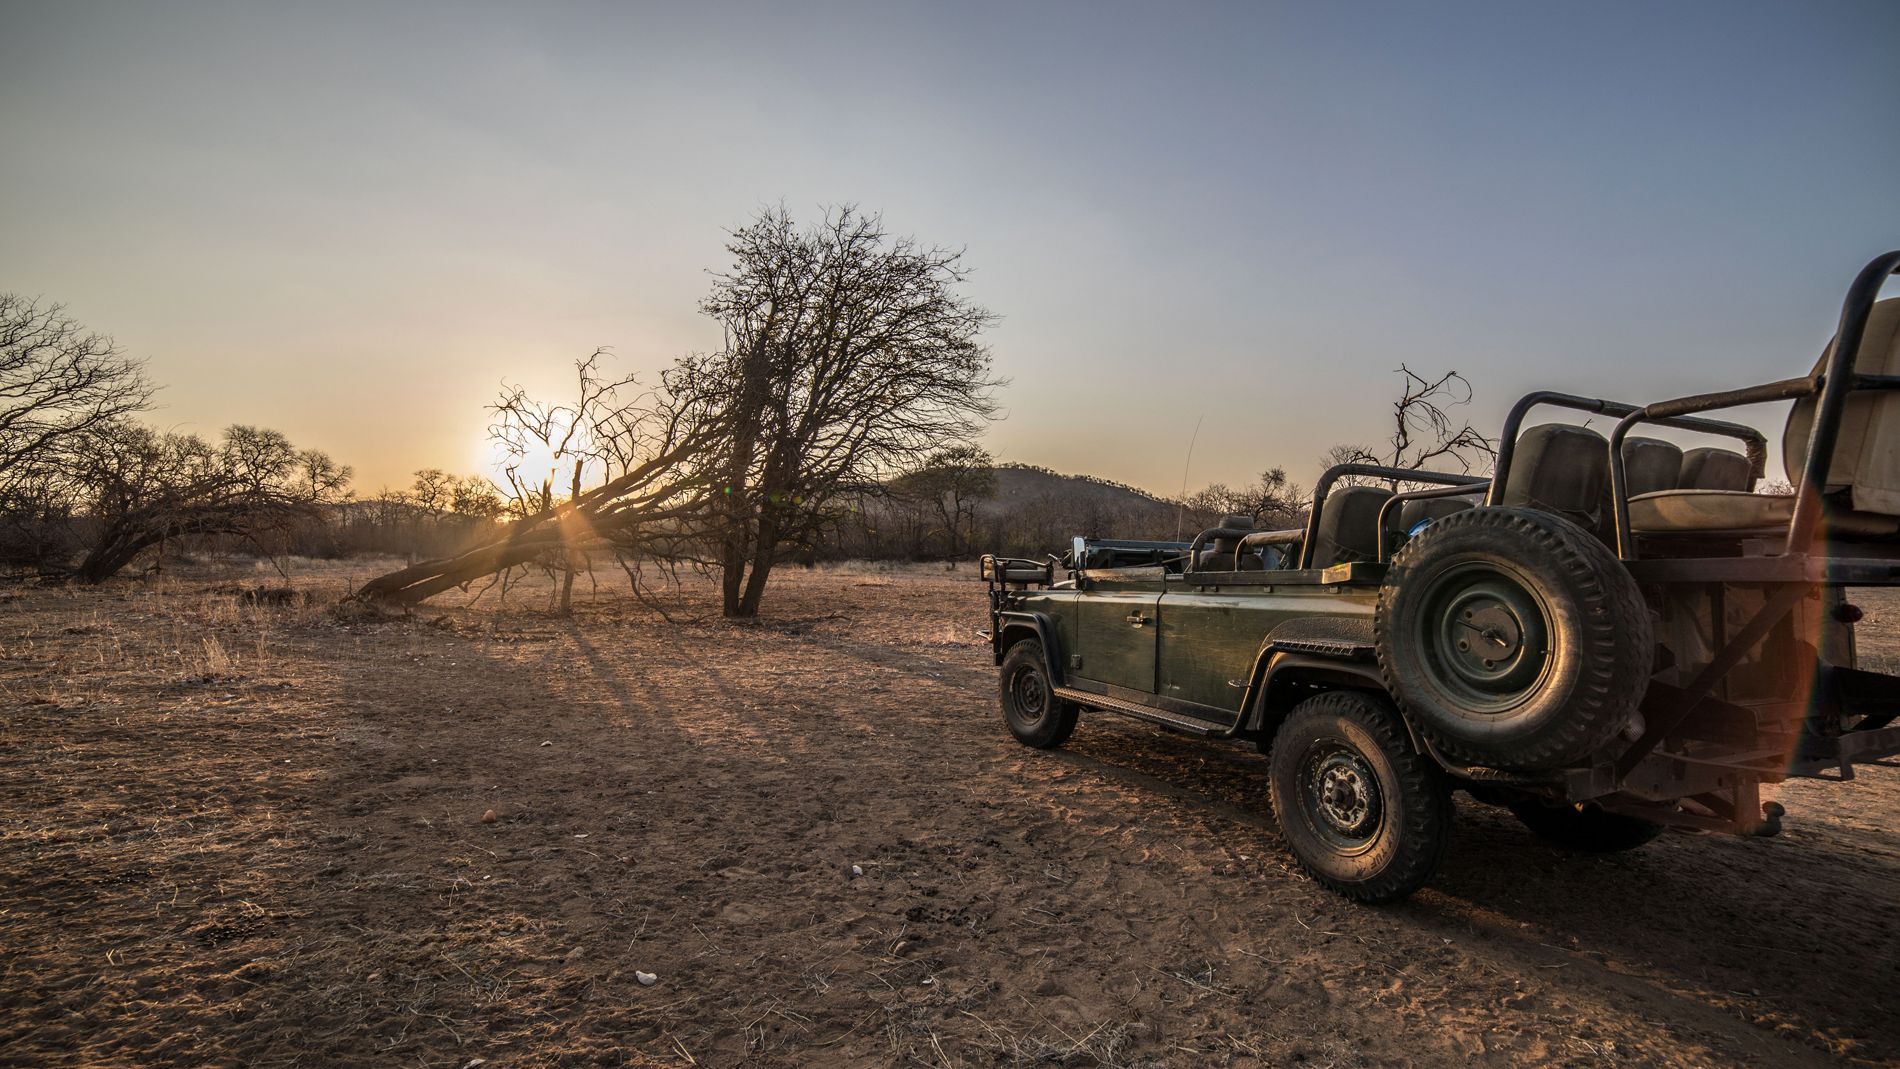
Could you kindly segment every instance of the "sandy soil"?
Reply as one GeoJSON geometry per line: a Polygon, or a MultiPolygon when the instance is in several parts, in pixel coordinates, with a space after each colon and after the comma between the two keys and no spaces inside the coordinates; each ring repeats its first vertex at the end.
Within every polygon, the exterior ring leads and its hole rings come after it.
{"type": "MultiPolygon", "coordinates": [[[[324,604],[363,563],[301,578],[311,603],[244,607],[208,573],[98,591],[27,591],[0,606],[0,1064],[203,1065],[1199,1066],[1900,1065],[1900,772],[1866,768],[1857,782],[1789,785],[1787,833],[1772,841],[1674,835],[1630,856],[1586,858],[1555,852],[1499,812],[1461,801],[1451,858],[1430,888],[1396,908],[1358,908],[1299,878],[1276,836],[1259,756],[1105,717],[1085,720],[1068,750],[1039,754],[1013,744],[997,722],[979,586],[968,574],[860,569],[785,574],[759,627],[711,620],[705,588],[687,588],[671,622],[606,588],[568,620],[548,616],[538,594],[504,609],[443,603],[401,620],[341,620],[324,604]]],[[[1900,613],[1876,603],[1863,641],[1888,658],[1900,613]]]]}

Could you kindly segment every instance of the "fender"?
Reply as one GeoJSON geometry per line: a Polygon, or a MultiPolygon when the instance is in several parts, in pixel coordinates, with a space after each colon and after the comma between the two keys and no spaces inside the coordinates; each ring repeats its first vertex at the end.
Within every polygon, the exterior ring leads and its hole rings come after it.
{"type": "Polygon", "coordinates": [[[994,663],[1000,666],[1008,649],[1024,631],[1032,632],[1041,645],[1045,663],[1054,686],[1066,685],[1066,675],[1057,644],[1057,626],[1045,613],[1017,610],[995,612],[992,639],[994,663]]]}
{"type": "Polygon", "coordinates": [[[1243,708],[1249,711],[1242,721],[1249,732],[1269,735],[1291,708],[1290,696],[1299,684],[1328,684],[1338,687],[1387,693],[1376,664],[1324,655],[1278,649],[1269,644],[1263,646],[1258,656],[1243,708]]]}
{"type": "Polygon", "coordinates": [[[1375,660],[1370,616],[1300,617],[1283,623],[1268,634],[1256,656],[1242,707],[1246,711],[1240,722],[1250,732],[1269,736],[1292,705],[1290,697],[1299,683],[1324,684],[1387,693],[1375,660]]]}

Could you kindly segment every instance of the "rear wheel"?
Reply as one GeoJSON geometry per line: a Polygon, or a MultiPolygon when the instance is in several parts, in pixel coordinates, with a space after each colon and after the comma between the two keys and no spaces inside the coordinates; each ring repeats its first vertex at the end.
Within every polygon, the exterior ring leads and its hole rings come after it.
{"type": "Polygon", "coordinates": [[[1614,853],[1638,848],[1656,839],[1665,829],[1663,825],[1636,817],[1609,812],[1594,806],[1582,807],[1549,804],[1538,800],[1523,800],[1510,803],[1510,811],[1537,836],[1564,848],[1585,853],[1614,853]]]}
{"type": "Polygon", "coordinates": [[[1434,873],[1446,850],[1452,813],[1447,782],[1437,765],[1415,751],[1395,710],[1381,698],[1359,692],[1336,691],[1309,698],[1294,709],[1276,732],[1269,769],[1272,805],[1284,837],[1298,862],[1318,883],[1356,900],[1379,903],[1403,898],[1421,887],[1434,873]]]}
{"type": "Polygon", "coordinates": [[[1036,748],[1054,748],[1066,742],[1073,733],[1078,713],[1076,705],[1057,698],[1038,639],[1030,638],[1016,642],[1007,652],[1001,670],[1001,706],[1005,723],[1012,736],[1025,745],[1036,748]]]}

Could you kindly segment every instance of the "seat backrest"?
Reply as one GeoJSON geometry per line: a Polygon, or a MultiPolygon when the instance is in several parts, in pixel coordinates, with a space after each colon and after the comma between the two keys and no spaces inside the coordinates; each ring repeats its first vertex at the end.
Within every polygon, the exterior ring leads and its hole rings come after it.
{"type": "Polygon", "coordinates": [[[1752,488],[1753,480],[1751,468],[1746,456],[1737,451],[1711,447],[1698,447],[1683,454],[1678,483],[1680,489],[1748,491],[1752,488]]]}
{"type": "MultiPolygon", "coordinates": [[[[1220,536],[1210,540],[1200,551],[1195,561],[1195,570],[1203,571],[1259,570],[1262,566],[1261,558],[1255,553],[1239,554],[1240,539],[1229,536],[1220,536]]],[[[1226,529],[1252,530],[1255,526],[1252,516],[1233,514],[1223,517],[1219,526],[1226,529]]]]}
{"type": "Polygon", "coordinates": [[[1537,509],[1562,515],[1591,530],[1597,530],[1608,491],[1608,442],[1602,435],[1581,426],[1554,423],[1535,426],[1522,432],[1516,443],[1514,457],[1500,502],[1505,506],[1537,509]]]}
{"type": "Polygon", "coordinates": [[[1661,439],[1644,437],[1631,437],[1624,440],[1623,454],[1629,496],[1678,488],[1684,452],[1673,443],[1661,439]]]}
{"type": "MultiPolygon", "coordinates": [[[[1900,391],[1865,391],[1849,395],[1824,492],[1849,489],[1853,509],[1889,515],[1900,515],[1900,391]]],[[[1890,298],[1874,304],[1855,363],[1856,373],[1877,375],[1900,375],[1900,298],[1890,298]]],[[[1784,462],[1790,482],[1799,483],[1807,460],[1817,398],[1812,395],[1795,402],[1784,435],[1784,462]]],[[[1832,355],[1835,342],[1830,341],[1813,371],[1819,375],[1832,355]]]]}
{"type": "Polygon", "coordinates": [[[1420,525],[1475,506],[1477,502],[1473,497],[1455,496],[1432,498],[1415,498],[1405,501],[1400,507],[1399,529],[1409,534],[1415,531],[1420,525]]]}
{"type": "Polygon", "coordinates": [[[1386,500],[1393,496],[1391,491],[1383,488],[1363,486],[1346,486],[1330,490],[1321,508],[1311,567],[1322,568],[1345,562],[1374,560],[1377,556],[1379,514],[1386,500]]]}

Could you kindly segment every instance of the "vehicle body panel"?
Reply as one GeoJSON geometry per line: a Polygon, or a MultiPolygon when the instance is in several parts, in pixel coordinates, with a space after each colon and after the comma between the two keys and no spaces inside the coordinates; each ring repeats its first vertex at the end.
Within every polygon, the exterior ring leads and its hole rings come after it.
{"type": "Polygon", "coordinates": [[[1370,616],[1377,597],[1361,592],[1356,597],[1341,588],[1316,586],[1284,587],[1261,586],[1209,587],[1173,583],[1162,599],[1158,659],[1159,692],[1162,696],[1218,708],[1230,714],[1239,714],[1251,672],[1269,633],[1290,619],[1320,616],[1370,616]]]}

